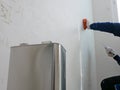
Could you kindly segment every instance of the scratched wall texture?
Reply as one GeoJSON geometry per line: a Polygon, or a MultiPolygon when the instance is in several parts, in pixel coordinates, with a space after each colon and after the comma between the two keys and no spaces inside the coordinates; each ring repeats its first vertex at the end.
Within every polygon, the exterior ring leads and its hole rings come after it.
{"type": "Polygon", "coordinates": [[[19,1],[18,0],[0,0],[0,18],[3,22],[8,24],[12,22],[12,18],[18,15],[17,14],[20,14],[22,9],[21,7],[21,2],[22,0],[19,0],[19,1]],[[17,2],[16,2],[17,1],[17,2]]]}

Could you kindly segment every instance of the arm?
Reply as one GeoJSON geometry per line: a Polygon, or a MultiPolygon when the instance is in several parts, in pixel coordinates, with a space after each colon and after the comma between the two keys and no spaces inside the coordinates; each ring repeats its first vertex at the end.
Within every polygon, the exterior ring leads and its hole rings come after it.
{"type": "Polygon", "coordinates": [[[115,59],[120,66],[120,56],[117,55],[113,57],[114,59],[114,61],[115,59]]]}
{"type": "Polygon", "coordinates": [[[98,31],[106,32],[111,33],[112,33],[116,36],[119,36],[120,38],[120,23],[116,23],[106,22],[102,22],[100,23],[94,23],[90,24],[89,28],[90,26],[90,30],[91,29],[98,31]]]}

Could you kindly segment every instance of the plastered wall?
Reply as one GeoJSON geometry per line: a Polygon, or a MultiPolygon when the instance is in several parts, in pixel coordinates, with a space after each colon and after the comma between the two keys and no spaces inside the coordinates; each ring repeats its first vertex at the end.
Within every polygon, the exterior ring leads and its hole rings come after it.
{"type": "MultiPolygon", "coordinates": [[[[91,12],[92,12],[91,4],[91,0],[19,0],[21,1],[15,0],[0,0],[0,90],[6,90],[7,88],[7,82],[9,63],[10,51],[10,47],[13,46],[19,45],[20,43],[37,44],[41,43],[41,41],[49,41],[49,40],[54,42],[61,43],[65,48],[67,52],[66,59],[66,64],[67,62],[66,68],[67,86],[67,90],[82,90],[84,89],[83,88],[85,83],[82,82],[85,80],[82,76],[82,72],[88,73],[87,68],[88,68],[88,66],[84,72],[80,71],[83,70],[81,65],[86,63],[80,62],[83,60],[93,60],[92,57],[94,57],[94,50],[92,49],[94,44],[93,36],[92,33],[94,32],[86,32],[82,31],[82,29],[81,22],[84,17],[90,18],[88,19],[92,20],[92,16],[91,12]],[[86,36],[89,35],[89,44],[84,44],[86,43],[82,42],[84,39],[88,39],[86,36]],[[91,57],[85,59],[85,57],[89,57],[87,56],[91,57]],[[80,33],[81,30],[81,35],[80,33]],[[86,49],[85,51],[83,50],[86,49]]],[[[89,80],[90,78],[86,81],[90,82],[89,80]]],[[[86,88],[84,90],[89,90],[86,88]]]]}

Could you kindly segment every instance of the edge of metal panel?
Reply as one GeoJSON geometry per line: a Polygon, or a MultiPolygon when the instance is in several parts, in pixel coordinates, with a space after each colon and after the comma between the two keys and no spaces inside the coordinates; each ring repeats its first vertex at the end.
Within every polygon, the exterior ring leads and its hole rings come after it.
{"type": "Polygon", "coordinates": [[[53,85],[54,89],[52,90],[62,90],[62,76],[61,78],[62,74],[61,76],[62,70],[62,57],[61,59],[62,55],[62,49],[64,53],[65,52],[66,54],[66,51],[62,45],[57,43],[54,43],[53,46],[53,53],[54,57],[53,55],[54,59],[54,78],[53,85]]]}

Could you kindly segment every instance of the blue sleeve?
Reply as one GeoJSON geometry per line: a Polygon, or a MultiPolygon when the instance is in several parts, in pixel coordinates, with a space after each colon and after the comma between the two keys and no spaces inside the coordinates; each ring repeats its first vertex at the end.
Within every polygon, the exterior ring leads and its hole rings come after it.
{"type": "Polygon", "coordinates": [[[116,36],[119,36],[120,38],[120,23],[113,23],[107,22],[104,22],[100,23],[94,23],[90,24],[90,29],[94,29],[93,30],[105,32],[112,33],[116,36]]]}
{"type": "Polygon", "coordinates": [[[112,57],[115,59],[120,66],[120,58],[117,54],[115,57],[112,57]]]}

